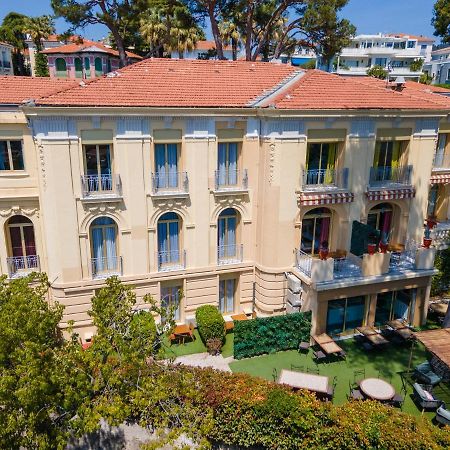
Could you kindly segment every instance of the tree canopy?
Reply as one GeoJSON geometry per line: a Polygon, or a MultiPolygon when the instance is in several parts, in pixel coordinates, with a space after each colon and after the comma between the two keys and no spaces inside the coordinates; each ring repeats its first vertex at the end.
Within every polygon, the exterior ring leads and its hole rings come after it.
{"type": "Polygon", "coordinates": [[[438,0],[435,2],[433,14],[432,23],[435,29],[435,36],[441,37],[444,43],[450,43],[450,2],[447,0],[438,0]]]}

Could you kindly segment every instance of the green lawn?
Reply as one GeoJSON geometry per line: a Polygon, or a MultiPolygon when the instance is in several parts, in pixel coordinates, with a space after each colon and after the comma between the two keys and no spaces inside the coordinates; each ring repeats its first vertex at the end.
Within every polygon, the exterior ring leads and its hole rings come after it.
{"type": "MultiPolygon", "coordinates": [[[[365,368],[365,377],[374,377],[381,378],[391,383],[399,393],[402,386],[401,375],[407,370],[410,354],[410,344],[405,344],[400,346],[392,345],[383,350],[369,352],[365,351],[351,339],[348,340],[339,342],[339,344],[347,353],[347,360],[340,360],[316,365],[312,357],[312,349],[306,354],[300,354],[296,351],[285,351],[232,362],[230,366],[233,372],[244,372],[256,376],[271,380],[275,369],[279,372],[283,369],[291,369],[291,364],[302,367],[305,372],[307,368],[319,367],[319,374],[329,376],[331,380],[336,375],[337,383],[334,399],[334,404],[341,404],[346,401],[349,390],[349,382],[353,382],[355,370],[365,368]]],[[[408,391],[403,411],[415,415],[420,415],[421,413],[410,397],[412,391],[411,378],[406,376],[408,384],[408,391]]],[[[416,344],[413,355],[412,368],[426,359],[425,348],[420,344],[416,344]]],[[[433,391],[440,398],[450,404],[450,386],[442,384],[433,391]]],[[[425,413],[428,418],[435,417],[433,412],[425,413]]]]}
{"type": "MultiPolygon", "coordinates": [[[[164,358],[175,358],[179,356],[206,352],[207,350],[200,337],[197,328],[194,331],[195,341],[190,341],[186,340],[185,344],[173,344],[171,346],[167,338],[163,341],[164,358]]],[[[226,340],[224,345],[222,348],[222,356],[227,357],[233,356],[233,346],[234,334],[229,332],[226,336],[226,340]]]]}

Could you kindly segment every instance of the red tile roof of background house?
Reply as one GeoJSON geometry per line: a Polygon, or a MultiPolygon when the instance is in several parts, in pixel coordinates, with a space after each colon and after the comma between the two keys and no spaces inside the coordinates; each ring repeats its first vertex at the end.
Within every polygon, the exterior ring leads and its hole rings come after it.
{"type": "MultiPolygon", "coordinates": [[[[216,49],[216,45],[214,40],[200,40],[202,41],[198,41],[195,47],[197,50],[201,50],[206,51],[212,49],[216,49]]],[[[223,45],[223,50],[229,51],[233,50],[232,49],[231,45],[223,45]]]]}
{"type": "Polygon", "coordinates": [[[300,72],[294,67],[290,65],[237,61],[152,59],[148,59],[117,71],[114,76],[100,78],[89,83],[83,87],[79,86],[69,90],[40,100],[39,104],[54,105],[105,106],[142,106],[165,107],[246,107],[261,95],[270,91],[294,74],[300,72]]]}
{"type": "Polygon", "coordinates": [[[46,77],[31,77],[9,76],[0,76],[0,104],[11,104],[18,105],[30,99],[37,100],[39,97],[51,95],[74,86],[78,83],[72,80],[55,79],[46,77]]]}
{"type": "MultiPolygon", "coordinates": [[[[68,54],[79,53],[89,48],[94,47],[100,50],[100,52],[109,54],[115,56],[119,57],[119,52],[107,46],[100,42],[92,41],[82,38],[78,41],[72,42],[58,47],[54,47],[43,50],[41,53],[48,54],[68,54]]],[[[131,52],[127,51],[127,55],[132,58],[141,60],[143,58],[138,55],[131,52]]]]}
{"type": "Polygon", "coordinates": [[[388,33],[387,36],[400,38],[404,38],[409,37],[407,38],[415,39],[419,42],[434,42],[435,40],[434,38],[430,38],[422,35],[414,35],[406,33],[388,33]]]}
{"type": "Polygon", "coordinates": [[[293,84],[289,90],[271,100],[271,104],[280,109],[321,110],[319,109],[336,110],[359,109],[448,109],[450,105],[444,97],[436,94],[419,91],[419,94],[411,89],[406,89],[400,92],[394,90],[383,81],[367,77],[344,77],[316,70],[311,70],[293,84]]]}

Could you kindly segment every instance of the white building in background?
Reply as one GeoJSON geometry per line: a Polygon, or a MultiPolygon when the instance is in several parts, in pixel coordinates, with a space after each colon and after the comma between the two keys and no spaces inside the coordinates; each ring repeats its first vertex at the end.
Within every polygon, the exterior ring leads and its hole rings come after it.
{"type": "Polygon", "coordinates": [[[0,75],[13,75],[12,54],[13,46],[6,43],[0,42],[0,75]]]}
{"type": "Polygon", "coordinates": [[[390,70],[390,76],[395,77],[402,76],[406,78],[418,79],[423,71],[413,71],[410,67],[412,62],[418,59],[422,59],[426,63],[431,60],[432,47],[434,39],[421,36],[408,35],[403,33],[389,34],[385,34],[379,33],[374,35],[362,34],[353,38],[350,46],[343,49],[338,57],[336,72],[341,75],[356,75],[361,76],[366,75],[367,70],[374,66],[381,66],[390,70]]]}
{"type": "Polygon", "coordinates": [[[431,60],[424,65],[423,71],[431,75],[433,79],[432,84],[450,84],[450,46],[436,50],[431,52],[431,60]]]}

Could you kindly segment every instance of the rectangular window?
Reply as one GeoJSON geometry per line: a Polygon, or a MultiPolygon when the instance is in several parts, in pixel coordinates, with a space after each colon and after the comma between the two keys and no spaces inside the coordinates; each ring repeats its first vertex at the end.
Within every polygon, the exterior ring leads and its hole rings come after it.
{"type": "Polygon", "coordinates": [[[411,302],[415,294],[415,289],[410,289],[408,290],[404,290],[381,293],[377,295],[377,302],[375,316],[375,326],[381,326],[385,324],[389,321],[399,319],[409,321],[410,317],[410,308],[411,302]]]}
{"type": "Polygon", "coordinates": [[[155,166],[157,189],[178,188],[178,145],[175,143],[157,143],[155,146],[155,166]]]}
{"type": "Polygon", "coordinates": [[[337,143],[309,143],[307,149],[307,177],[306,184],[310,185],[313,184],[330,184],[334,183],[335,175],[335,168],[337,153],[337,143]]]}
{"type": "Polygon", "coordinates": [[[109,144],[86,144],[84,147],[85,169],[87,187],[89,192],[96,191],[110,191],[113,189],[111,147],[109,144]]]}
{"type": "Polygon", "coordinates": [[[328,301],[327,324],[327,333],[332,334],[338,334],[349,330],[353,330],[358,327],[364,325],[366,306],[365,296],[358,296],[349,298],[337,300],[328,301]]]}
{"type": "Polygon", "coordinates": [[[221,142],[218,146],[218,186],[232,186],[237,184],[238,180],[238,144],[235,142],[221,142]]]}
{"type": "Polygon", "coordinates": [[[236,279],[228,279],[224,280],[220,280],[219,285],[219,309],[222,314],[230,314],[234,312],[235,295],[236,283],[236,279]]]}
{"type": "Polygon", "coordinates": [[[9,141],[2,140],[0,143],[0,170],[24,170],[24,164],[22,146],[22,141],[16,140],[7,140],[9,141]]]}
{"type": "Polygon", "coordinates": [[[407,47],[410,48],[415,48],[416,46],[416,41],[408,41],[407,47]]]}
{"type": "Polygon", "coordinates": [[[373,164],[374,172],[373,176],[376,178],[376,181],[388,181],[397,179],[403,148],[401,141],[377,141],[375,149],[374,160],[373,164]]]}
{"type": "Polygon", "coordinates": [[[174,320],[179,321],[181,320],[180,304],[182,287],[180,286],[173,286],[169,287],[161,287],[161,306],[166,309],[173,308],[174,320]]]}

